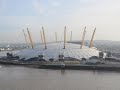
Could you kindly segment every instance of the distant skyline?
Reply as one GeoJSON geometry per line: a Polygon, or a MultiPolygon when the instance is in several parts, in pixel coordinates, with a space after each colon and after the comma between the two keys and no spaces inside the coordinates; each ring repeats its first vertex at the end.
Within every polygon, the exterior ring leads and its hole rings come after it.
{"type": "Polygon", "coordinates": [[[55,41],[55,32],[59,33],[58,34],[58,40],[61,40],[63,37],[63,32],[65,24],[67,27],[67,40],[69,40],[71,29],[73,32],[73,40],[81,40],[84,27],[86,26],[87,28],[86,40],[89,40],[95,27],[97,28],[94,40],[107,40],[120,41],[120,0],[0,0],[0,43],[3,42],[24,42],[24,38],[23,36],[22,29],[26,30],[27,26],[29,28],[32,33],[33,41],[36,42],[40,42],[40,31],[42,26],[44,26],[46,34],[47,41],[55,41]]]}

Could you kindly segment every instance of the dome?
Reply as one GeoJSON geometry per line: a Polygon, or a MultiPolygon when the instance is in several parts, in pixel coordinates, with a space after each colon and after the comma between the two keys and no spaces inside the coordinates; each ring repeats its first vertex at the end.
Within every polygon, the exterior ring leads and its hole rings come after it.
{"type": "Polygon", "coordinates": [[[59,43],[47,43],[47,49],[44,49],[44,45],[40,45],[35,47],[34,49],[30,48],[24,49],[16,53],[15,56],[19,56],[21,60],[22,59],[24,58],[26,60],[37,57],[40,55],[44,55],[44,59],[47,60],[51,59],[52,57],[54,60],[58,60],[58,56],[61,54],[65,56],[63,57],[68,57],[77,59],[78,60],[82,60],[80,59],[85,58],[87,59],[93,56],[99,56],[99,52],[101,51],[99,51],[95,48],[90,48],[86,46],[83,46],[81,50],[80,47],[80,45],[71,43],[66,43],[66,49],[63,49],[63,42],[59,43]]]}

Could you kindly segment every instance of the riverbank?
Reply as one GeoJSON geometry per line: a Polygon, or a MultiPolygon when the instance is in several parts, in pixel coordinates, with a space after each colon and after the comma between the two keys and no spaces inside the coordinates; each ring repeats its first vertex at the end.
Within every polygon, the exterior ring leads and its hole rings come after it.
{"type": "Polygon", "coordinates": [[[120,71],[120,63],[118,62],[119,63],[115,62],[117,63],[107,64],[100,64],[92,65],[82,64],[78,61],[71,61],[59,62],[61,61],[57,62],[59,61],[55,62],[48,62],[34,61],[8,61],[0,60],[0,64],[3,65],[11,65],[20,66],[29,67],[43,69],[59,69],[74,70],[109,70],[114,71],[112,70],[119,71],[120,71]]]}

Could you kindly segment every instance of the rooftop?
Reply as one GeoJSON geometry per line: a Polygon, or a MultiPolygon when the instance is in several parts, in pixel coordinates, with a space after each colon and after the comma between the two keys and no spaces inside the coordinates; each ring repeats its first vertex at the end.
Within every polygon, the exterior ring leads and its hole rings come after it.
{"type": "Polygon", "coordinates": [[[82,59],[80,58],[85,58],[87,59],[93,56],[98,56],[100,51],[99,51],[95,48],[90,48],[86,46],[83,46],[82,50],[81,48],[80,50],[80,45],[71,43],[66,43],[66,47],[67,48],[63,49],[63,42],[59,43],[47,43],[47,49],[45,49],[43,44],[42,44],[38,46],[34,47],[34,49],[31,48],[23,49],[14,55],[21,57],[20,58],[20,59],[25,58],[25,60],[36,57],[39,57],[37,56],[43,54],[45,59],[46,60],[50,60],[48,59],[52,58],[56,60],[58,59],[58,55],[63,54],[65,58],[66,57],[69,57],[74,58],[80,60],[82,59]]]}

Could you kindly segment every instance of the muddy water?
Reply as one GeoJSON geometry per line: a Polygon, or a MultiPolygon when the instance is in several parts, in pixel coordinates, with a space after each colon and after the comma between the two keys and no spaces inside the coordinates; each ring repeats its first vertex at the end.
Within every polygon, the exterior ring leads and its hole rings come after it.
{"type": "Polygon", "coordinates": [[[0,67],[0,90],[120,90],[120,72],[106,71],[94,71],[76,70],[53,70],[37,69],[21,67],[9,66],[4,66],[0,67]]]}

